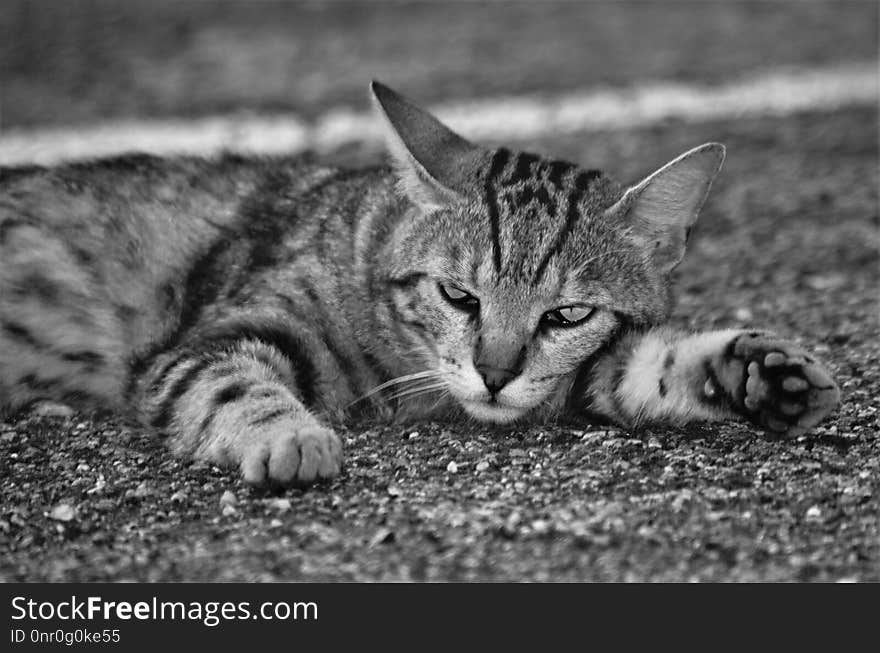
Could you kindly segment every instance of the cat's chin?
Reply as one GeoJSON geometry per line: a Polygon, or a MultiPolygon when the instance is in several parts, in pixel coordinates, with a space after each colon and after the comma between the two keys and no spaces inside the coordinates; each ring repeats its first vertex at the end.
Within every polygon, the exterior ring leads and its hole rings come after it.
{"type": "Polygon", "coordinates": [[[501,424],[509,423],[523,416],[527,411],[527,409],[495,403],[467,400],[462,400],[460,402],[465,411],[470,415],[480,421],[501,424]]]}

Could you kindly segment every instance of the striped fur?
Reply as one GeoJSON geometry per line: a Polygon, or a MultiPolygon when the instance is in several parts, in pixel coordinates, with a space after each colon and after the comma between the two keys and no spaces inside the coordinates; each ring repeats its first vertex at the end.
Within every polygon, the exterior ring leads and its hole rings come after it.
{"type": "Polygon", "coordinates": [[[237,467],[249,483],[305,483],[339,474],[343,454],[333,427],[356,418],[405,418],[458,411],[493,422],[561,415],[603,417],[633,428],[648,422],[678,423],[743,416],[771,430],[796,434],[814,425],[838,403],[838,390],[824,369],[800,349],[769,334],[729,331],[685,335],[661,326],[671,308],[667,273],[680,257],[689,231],[720,162],[719,146],[699,147],[628,190],[600,172],[506,148],[489,151],[472,145],[387,88],[374,85],[377,104],[388,125],[392,166],[356,171],[330,169],[304,158],[159,159],[141,154],[43,169],[0,169],[0,403],[15,408],[41,398],[131,411],[182,454],[237,467]],[[578,306],[584,320],[571,326],[559,321],[578,306]]]}

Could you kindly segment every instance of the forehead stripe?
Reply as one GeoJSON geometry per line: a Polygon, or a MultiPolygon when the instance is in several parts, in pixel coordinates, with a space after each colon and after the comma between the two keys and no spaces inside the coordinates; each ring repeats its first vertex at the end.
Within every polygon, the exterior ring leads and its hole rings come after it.
{"type": "Polygon", "coordinates": [[[494,182],[504,169],[510,157],[510,151],[505,148],[499,148],[493,155],[489,171],[485,179],[484,186],[489,215],[491,236],[493,251],[493,260],[496,272],[500,273],[501,267],[501,259],[499,213],[496,188],[494,182]]]}
{"type": "Polygon", "coordinates": [[[550,164],[548,176],[548,181],[557,188],[561,187],[564,176],[571,170],[575,168],[574,165],[564,161],[555,160],[550,164]]]}
{"type": "Polygon", "coordinates": [[[533,285],[537,285],[551,259],[560,251],[573,228],[579,216],[579,207],[580,201],[592,181],[602,174],[594,169],[579,174],[575,182],[575,191],[569,196],[565,222],[554,239],[553,243],[536,268],[533,285]]]}
{"type": "Polygon", "coordinates": [[[539,156],[529,153],[522,152],[518,154],[514,170],[509,178],[505,180],[505,185],[513,185],[521,181],[529,180],[532,176],[532,165],[539,161],[539,156]]]}
{"type": "Polygon", "coordinates": [[[582,172],[577,176],[575,184],[580,191],[585,191],[589,189],[592,181],[601,176],[601,171],[597,170],[588,170],[582,172]]]}
{"type": "Polygon", "coordinates": [[[551,217],[555,217],[556,213],[556,205],[551,198],[547,189],[545,186],[541,186],[536,190],[530,186],[526,186],[516,194],[516,203],[520,206],[526,206],[533,201],[537,201],[544,211],[548,213],[551,217]]]}

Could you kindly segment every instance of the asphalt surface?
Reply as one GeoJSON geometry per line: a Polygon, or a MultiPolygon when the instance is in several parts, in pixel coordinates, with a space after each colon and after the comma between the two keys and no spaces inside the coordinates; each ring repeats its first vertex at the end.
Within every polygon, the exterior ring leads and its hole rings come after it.
{"type": "MultiPolygon", "coordinates": [[[[757,324],[801,341],[828,363],[843,391],[843,407],[812,433],[792,441],[778,441],[749,426],[735,423],[629,433],[596,425],[560,424],[537,428],[498,428],[467,424],[361,425],[345,433],[347,460],[343,476],[332,483],[276,495],[246,488],[232,473],[172,458],[150,435],[105,415],[45,418],[24,414],[0,424],[0,580],[570,580],[659,581],[714,580],[880,581],[880,345],[878,341],[878,110],[857,110],[688,126],[672,122],[652,128],[520,144],[616,171],[622,179],[636,179],[686,148],[710,139],[728,144],[728,161],[704,211],[679,275],[675,324],[689,329],[757,324]]],[[[349,160],[371,160],[375,153],[347,152],[349,160]]]]}
{"type": "MultiPolygon", "coordinates": [[[[869,108],[691,125],[673,121],[650,128],[513,143],[635,180],[693,145],[712,140],[726,142],[729,156],[679,270],[676,326],[702,329],[754,324],[796,338],[828,363],[843,391],[843,407],[812,433],[793,441],[777,441],[750,426],[736,423],[631,433],[583,423],[500,429],[469,424],[360,425],[344,433],[347,455],[344,475],[333,483],[274,495],[246,488],[233,473],[173,458],[151,435],[105,414],[47,417],[23,413],[0,421],[0,581],[34,580],[804,580],[880,580],[880,421],[878,111],[869,108]]],[[[185,3],[157,1],[52,3],[11,0],[0,7],[0,128],[30,128],[138,117],[195,116],[219,112],[293,110],[311,117],[338,103],[364,109],[366,82],[375,76],[426,102],[510,93],[548,93],[658,79],[719,83],[768,67],[826,65],[877,58],[877,3],[518,3],[370,4],[185,3]]],[[[354,146],[329,157],[343,164],[372,163],[380,154],[368,146],[354,146]]]]}

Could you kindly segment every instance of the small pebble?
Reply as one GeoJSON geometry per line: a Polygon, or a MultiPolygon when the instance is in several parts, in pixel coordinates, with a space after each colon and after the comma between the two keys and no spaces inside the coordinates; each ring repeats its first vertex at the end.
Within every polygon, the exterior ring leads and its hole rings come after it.
{"type": "Polygon", "coordinates": [[[268,507],[277,511],[281,513],[284,513],[291,510],[292,506],[291,502],[289,499],[281,497],[282,498],[278,498],[272,499],[267,502],[268,507]]]}
{"type": "Polygon", "coordinates": [[[418,438],[420,434],[419,433],[418,431],[416,431],[409,433],[408,438],[409,439],[414,439],[418,438]]]}
{"type": "Polygon", "coordinates": [[[369,547],[374,547],[380,544],[394,541],[395,537],[394,532],[386,528],[381,528],[373,535],[368,544],[369,547]]]}
{"type": "Polygon", "coordinates": [[[532,522],[531,526],[534,532],[539,533],[545,533],[549,531],[550,526],[548,522],[544,520],[539,519],[532,522]]]}
{"type": "Polygon", "coordinates": [[[811,289],[819,291],[829,290],[843,285],[847,283],[847,277],[839,273],[832,273],[823,275],[810,275],[805,278],[805,282],[811,289]]]}
{"type": "Polygon", "coordinates": [[[807,509],[805,516],[809,520],[816,520],[820,519],[822,514],[821,510],[818,505],[814,505],[807,509]]]}
{"type": "Polygon", "coordinates": [[[64,404],[48,401],[44,401],[38,403],[33,409],[33,413],[41,417],[66,418],[73,416],[74,411],[71,407],[64,404]]]}
{"type": "Polygon", "coordinates": [[[221,513],[224,516],[229,516],[233,515],[237,513],[235,506],[228,504],[223,506],[221,513]]]}
{"type": "Polygon", "coordinates": [[[447,466],[446,470],[450,473],[457,473],[458,469],[458,465],[453,461],[451,461],[447,466]]]}
{"type": "Polygon", "coordinates": [[[237,504],[237,500],[235,496],[231,491],[227,490],[222,495],[219,502],[221,506],[234,506],[237,504]]]}
{"type": "Polygon", "coordinates": [[[476,471],[481,472],[487,470],[489,467],[489,463],[485,461],[482,461],[476,464],[476,471]]]}
{"type": "Polygon", "coordinates": [[[103,491],[106,486],[106,480],[103,474],[99,474],[95,482],[94,486],[86,491],[86,494],[93,494],[98,493],[103,491]]]}
{"type": "Polygon", "coordinates": [[[57,504],[50,512],[50,518],[57,521],[68,522],[74,519],[76,513],[74,508],[68,504],[57,504]]]}

